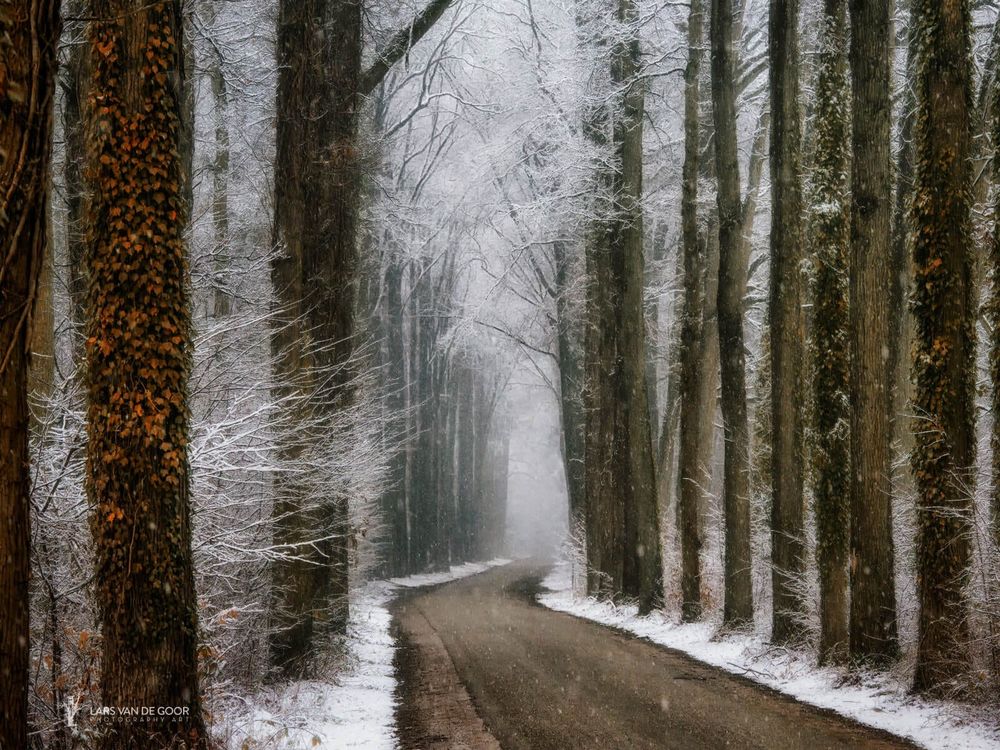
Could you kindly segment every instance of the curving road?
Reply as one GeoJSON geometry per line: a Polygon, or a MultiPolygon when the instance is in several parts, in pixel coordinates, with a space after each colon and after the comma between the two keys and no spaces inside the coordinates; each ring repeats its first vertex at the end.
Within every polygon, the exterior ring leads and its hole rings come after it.
{"type": "Polygon", "coordinates": [[[401,680],[397,719],[402,747],[424,750],[561,749],[676,748],[686,750],[725,748],[776,750],[821,750],[829,748],[913,748],[908,743],[794,701],[735,676],[704,666],[681,654],[534,604],[534,594],[546,570],[545,562],[523,561],[436,588],[412,593],[395,604],[395,620],[400,642],[396,663],[401,680]]]}

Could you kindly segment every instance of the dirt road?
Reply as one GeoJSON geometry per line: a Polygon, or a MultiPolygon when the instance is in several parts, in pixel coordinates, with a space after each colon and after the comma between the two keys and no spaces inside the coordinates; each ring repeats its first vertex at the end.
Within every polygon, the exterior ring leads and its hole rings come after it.
{"type": "Polygon", "coordinates": [[[428,591],[414,593],[397,603],[395,615],[401,643],[396,662],[401,676],[399,724],[403,747],[425,750],[598,748],[605,750],[652,748],[704,749],[725,748],[777,750],[843,748],[911,748],[909,744],[798,703],[739,678],[702,665],[685,656],[532,603],[545,566],[538,562],[520,562],[428,591]]]}

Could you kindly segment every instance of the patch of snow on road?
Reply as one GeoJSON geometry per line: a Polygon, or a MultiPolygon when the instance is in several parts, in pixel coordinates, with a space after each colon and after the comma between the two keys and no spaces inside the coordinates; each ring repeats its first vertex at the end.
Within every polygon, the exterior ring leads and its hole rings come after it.
{"type": "Polygon", "coordinates": [[[388,608],[398,589],[436,585],[478,574],[491,568],[508,564],[510,560],[498,558],[484,563],[470,563],[453,567],[449,571],[367,583],[353,597],[342,669],[330,682],[317,680],[301,681],[264,691],[248,699],[234,697],[216,725],[216,735],[231,750],[298,750],[363,748],[367,750],[394,750],[398,745],[395,728],[396,682],[393,664],[396,645],[391,632],[391,615],[388,608]]]}
{"type": "Polygon", "coordinates": [[[484,572],[491,568],[508,564],[513,561],[502,557],[486,562],[473,562],[451,567],[449,571],[436,573],[418,574],[403,578],[390,579],[390,583],[396,586],[406,588],[416,588],[444,583],[484,572]]]}
{"type": "Polygon", "coordinates": [[[664,646],[683,652],[700,661],[771,687],[804,703],[831,710],[864,724],[909,739],[919,745],[934,750],[997,750],[1000,746],[1000,727],[991,724],[983,717],[963,716],[964,710],[952,703],[919,699],[908,695],[904,685],[894,684],[890,678],[866,677],[857,684],[845,684],[844,673],[832,668],[818,668],[810,655],[771,647],[758,634],[716,639],[717,623],[678,624],[659,612],[639,618],[636,606],[619,606],[593,599],[579,600],[572,593],[570,564],[558,563],[542,584],[549,591],[538,596],[539,602],[549,608],[619,629],[664,646]]]}

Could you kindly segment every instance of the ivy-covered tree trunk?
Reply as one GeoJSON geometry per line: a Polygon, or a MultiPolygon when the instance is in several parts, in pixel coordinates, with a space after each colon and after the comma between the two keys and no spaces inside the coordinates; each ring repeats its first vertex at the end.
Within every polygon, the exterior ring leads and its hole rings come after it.
{"type": "Polygon", "coordinates": [[[184,75],[181,12],[179,0],[143,3],[132,0],[93,0],[89,33],[93,65],[90,170],[93,178],[87,260],[90,281],[87,352],[88,409],[87,488],[94,508],[93,527],[97,562],[96,595],[101,619],[102,651],[101,689],[104,706],[176,708],[178,713],[149,721],[110,723],[99,745],[104,749],[208,746],[200,708],[197,662],[198,623],[191,549],[191,516],[189,492],[187,391],[192,352],[187,260],[183,236],[182,166],[178,157],[184,75]]]}
{"type": "Polygon", "coordinates": [[[814,260],[812,347],[815,445],[812,454],[815,488],[816,550],[820,581],[820,664],[841,663],[847,658],[848,634],[848,581],[850,464],[848,324],[848,254],[849,248],[848,167],[849,86],[846,67],[846,0],[825,0],[817,88],[816,133],[811,214],[811,241],[814,260]]]}
{"type": "Polygon", "coordinates": [[[771,474],[772,496],[772,538],[773,642],[784,643],[801,638],[801,615],[805,608],[799,583],[804,573],[805,560],[802,383],[804,351],[804,320],[802,308],[802,210],[800,166],[801,132],[799,104],[798,0],[770,0],[769,39],[771,118],[771,159],[772,211],[769,322],[771,337],[772,391],[772,455],[771,474]]]}
{"type": "Polygon", "coordinates": [[[4,188],[0,198],[0,392],[0,563],[0,748],[28,748],[29,623],[30,529],[30,503],[28,382],[31,332],[47,242],[48,169],[50,156],[57,48],[60,29],[58,0],[36,1],[19,0],[6,5],[0,17],[0,183],[4,188]]]}
{"type": "Polygon", "coordinates": [[[685,148],[682,189],[682,227],[684,291],[680,341],[680,429],[679,462],[680,486],[678,516],[681,553],[681,579],[682,617],[687,621],[697,620],[702,614],[700,562],[701,540],[699,514],[702,480],[701,401],[697,395],[705,374],[701,370],[700,343],[703,337],[703,297],[706,266],[698,225],[698,184],[700,168],[700,87],[701,63],[704,56],[704,13],[702,0],[692,0],[688,20],[688,60],[685,72],[684,129],[685,148]]]}
{"type": "Polygon", "coordinates": [[[710,29],[711,49],[711,79],[715,133],[715,156],[718,185],[719,249],[718,321],[722,393],[722,409],[725,439],[723,504],[725,516],[726,552],[725,566],[726,592],[723,617],[727,626],[738,627],[752,621],[753,613],[751,577],[749,492],[749,428],[747,407],[743,315],[746,269],[743,259],[741,231],[743,224],[736,127],[735,59],[733,47],[733,5],[731,0],[712,0],[710,29]]]}
{"type": "Polygon", "coordinates": [[[944,694],[969,665],[968,636],[964,590],[970,562],[969,530],[975,458],[975,317],[971,234],[970,157],[971,18],[968,0],[917,0],[913,10],[919,36],[916,74],[918,111],[915,130],[916,166],[913,205],[915,287],[912,308],[917,330],[914,358],[916,444],[911,460],[918,492],[919,531],[917,557],[920,610],[915,691],[944,694]]]}
{"type": "Polygon", "coordinates": [[[880,0],[850,0],[851,29],[850,60],[852,79],[852,184],[850,277],[851,438],[851,594],[849,648],[852,659],[878,665],[898,655],[892,526],[890,382],[887,343],[892,335],[887,292],[891,287],[890,246],[892,199],[892,170],[890,162],[891,102],[892,6],[880,0]]]}

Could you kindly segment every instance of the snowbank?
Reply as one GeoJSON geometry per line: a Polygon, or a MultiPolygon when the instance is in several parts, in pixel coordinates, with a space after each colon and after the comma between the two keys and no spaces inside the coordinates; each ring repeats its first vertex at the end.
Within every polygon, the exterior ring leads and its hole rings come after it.
{"type": "Polygon", "coordinates": [[[426,574],[369,583],[358,591],[352,603],[343,670],[330,681],[301,681],[276,689],[266,690],[248,699],[239,699],[242,705],[227,712],[216,725],[216,733],[230,750],[312,750],[316,748],[363,748],[367,750],[391,750],[397,747],[395,724],[395,698],[396,682],[393,665],[395,643],[390,631],[391,615],[388,608],[398,589],[435,585],[470,576],[510,562],[504,558],[483,563],[470,563],[451,568],[448,572],[426,574]]]}
{"type": "Polygon", "coordinates": [[[542,583],[549,591],[538,596],[540,603],[549,608],[622,630],[656,643],[685,653],[700,661],[771,687],[804,703],[831,710],[869,726],[885,730],[933,750],[983,750],[1000,748],[1000,727],[990,724],[985,717],[972,716],[955,704],[917,699],[907,694],[905,688],[886,677],[870,676],[855,684],[844,684],[844,673],[834,669],[817,668],[811,655],[772,648],[758,636],[751,635],[714,640],[717,623],[676,624],[660,613],[639,617],[635,606],[617,607],[610,603],[576,599],[572,592],[570,567],[568,563],[559,563],[542,583]]]}

